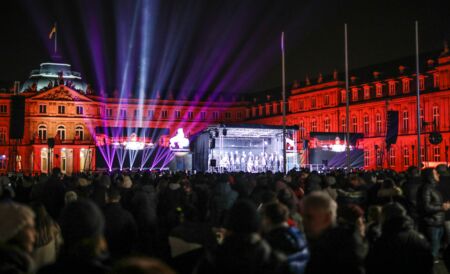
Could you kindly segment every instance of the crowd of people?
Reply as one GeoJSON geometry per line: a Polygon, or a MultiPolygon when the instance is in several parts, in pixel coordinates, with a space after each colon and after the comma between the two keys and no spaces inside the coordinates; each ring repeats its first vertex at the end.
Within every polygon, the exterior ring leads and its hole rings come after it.
{"type": "Polygon", "coordinates": [[[67,177],[56,167],[50,176],[43,174],[28,176],[13,175],[0,177],[0,273],[259,273],[369,273],[432,273],[437,265],[450,265],[450,174],[447,166],[441,165],[435,168],[419,169],[413,166],[401,174],[388,170],[347,172],[340,170],[319,173],[306,170],[292,170],[287,174],[267,172],[261,173],[163,173],[147,172],[74,174],[67,177]]]}

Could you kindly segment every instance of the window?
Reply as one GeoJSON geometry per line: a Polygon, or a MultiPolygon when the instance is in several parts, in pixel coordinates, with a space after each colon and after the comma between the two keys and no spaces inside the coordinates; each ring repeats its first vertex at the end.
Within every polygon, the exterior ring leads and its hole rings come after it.
{"type": "Polygon", "coordinates": [[[410,159],[409,154],[409,150],[407,146],[405,146],[403,150],[403,163],[405,167],[410,165],[409,163],[410,159]]]}
{"type": "Polygon", "coordinates": [[[380,113],[376,113],[376,132],[378,135],[382,133],[382,126],[381,115],[380,113]]]}
{"type": "Polygon", "coordinates": [[[135,109],[134,112],[134,117],[135,119],[141,116],[140,113],[141,112],[137,109],[135,109]]]}
{"type": "Polygon", "coordinates": [[[213,120],[218,120],[219,118],[219,112],[215,111],[211,114],[213,115],[213,120]]]}
{"type": "Polygon", "coordinates": [[[77,126],[76,125],[75,132],[75,138],[78,140],[82,140],[80,141],[84,140],[84,131],[83,126],[79,126],[81,125],[77,126]]]}
{"type": "Polygon", "coordinates": [[[119,115],[120,113],[120,118],[126,118],[127,114],[126,109],[120,109],[119,115]]]}
{"type": "Polygon", "coordinates": [[[237,112],[236,114],[237,120],[241,120],[242,118],[242,112],[237,112]]]}
{"type": "Polygon", "coordinates": [[[317,122],[314,118],[311,122],[311,132],[317,132],[317,122]]]}
{"type": "Polygon", "coordinates": [[[58,106],[58,114],[65,114],[65,106],[58,106]]]}
{"type": "Polygon", "coordinates": [[[424,112],[423,108],[420,108],[420,125],[422,131],[424,127],[424,112]]]}
{"type": "Polygon", "coordinates": [[[154,110],[148,110],[147,114],[148,118],[149,119],[153,119],[154,117],[154,110]]]}
{"type": "Polygon", "coordinates": [[[341,103],[346,103],[346,90],[341,90],[341,103]]]}
{"type": "Polygon", "coordinates": [[[39,125],[38,128],[38,136],[40,140],[46,140],[47,138],[47,127],[44,125],[39,125]]]}
{"type": "Polygon", "coordinates": [[[425,88],[425,80],[422,76],[419,80],[419,88],[420,90],[424,90],[425,88]]]}
{"type": "Polygon", "coordinates": [[[0,129],[0,144],[6,144],[6,135],[7,129],[3,127],[1,128],[0,129]]]}
{"type": "Polygon", "coordinates": [[[76,106],[76,114],[79,115],[83,115],[83,107],[81,106],[76,106]]]}
{"type": "Polygon", "coordinates": [[[433,160],[436,162],[440,162],[440,148],[439,146],[435,146],[433,149],[433,160]]]}
{"type": "Polygon", "coordinates": [[[231,118],[231,113],[229,112],[225,112],[225,118],[226,120],[230,120],[231,118]]]}
{"type": "Polygon", "coordinates": [[[395,151],[394,147],[391,147],[389,150],[389,163],[390,167],[395,167],[396,162],[395,159],[395,151]]]}
{"type": "Polygon", "coordinates": [[[345,117],[341,117],[341,124],[342,132],[346,132],[346,119],[345,117]]]}
{"type": "Polygon", "coordinates": [[[389,95],[391,95],[391,96],[396,94],[396,83],[394,81],[390,81],[392,82],[389,82],[389,95]]]}
{"type": "Polygon", "coordinates": [[[300,111],[304,110],[304,101],[303,100],[299,100],[298,103],[298,107],[300,111]]]}
{"type": "Polygon", "coordinates": [[[256,117],[256,111],[257,111],[256,107],[252,107],[252,117],[256,117]]]}
{"type": "Polygon", "coordinates": [[[311,99],[311,108],[316,108],[316,99],[317,98],[313,97],[311,99]]]}
{"type": "Polygon", "coordinates": [[[377,97],[381,97],[383,95],[382,92],[382,84],[377,84],[376,87],[376,95],[377,97]]]}
{"type": "Polygon", "coordinates": [[[203,121],[207,120],[206,119],[206,112],[202,111],[201,113],[200,111],[200,119],[203,121]]]}
{"type": "Polygon", "coordinates": [[[380,148],[376,148],[376,162],[377,166],[382,166],[382,152],[380,148]]]}
{"type": "Polygon", "coordinates": [[[108,117],[112,117],[112,109],[111,108],[107,108],[106,111],[106,116],[108,117]]]}
{"type": "Polygon", "coordinates": [[[7,113],[7,105],[0,105],[0,113],[5,114],[3,113],[7,113]]]}
{"type": "Polygon", "coordinates": [[[433,122],[435,123],[436,127],[436,129],[439,129],[439,119],[440,115],[439,110],[439,106],[433,106],[433,122]]]}
{"type": "Polygon", "coordinates": [[[324,95],[324,106],[328,106],[330,103],[329,98],[331,97],[328,95],[324,95]]]}
{"type": "Polygon", "coordinates": [[[364,166],[366,167],[370,166],[370,155],[368,150],[364,150],[364,166]]]}
{"type": "Polygon", "coordinates": [[[267,115],[272,115],[273,113],[273,108],[272,104],[268,104],[267,106],[266,104],[267,111],[267,115]]]}
{"type": "Polygon", "coordinates": [[[425,162],[425,159],[428,158],[425,154],[426,154],[425,148],[422,146],[421,149],[421,162],[425,162]]]}
{"type": "Polygon", "coordinates": [[[167,119],[168,115],[168,111],[166,110],[162,110],[161,113],[161,118],[166,119],[167,119]]]}
{"type": "Polygon", "coordinates": [[[65,127],[61,125],[62,126],[58,126],[57,129],[57,133],[59,137],[59,138],[61,141],[65,140],[66,134],[65,136],[66,131],[65,133],[65,127]]]}
{"type": "Polygon", "coordinates": [[[325,117],[324,120],[324,131],[326,132],[330,132],[330,119],[329,117],[325,117]]]}
{"type": "Polygon", "coordinates": [[[352,91],[352,101],[357,101],[358,99],[358,90],[357,88],[353,88],[352,91]]]}
{"type": "Polygon", "coordinates": [[[408,79],[404,79],[402,80],[403,88],[403,93],[409,93],[410,91],[410,80],[408,79]]]}
{"type": "Polygon", "coordinates": [[[6,169],[7,167],[7,159],[5,157],[1,157],[0,160],[0,169],[6,169]]]}
{"type": "Polygon", "coordinates": [[[434,81],[433,85],[435,88],[439,87],[439,75],[440,74],[436,73],[432,76],[434,76],[433,79],[434,80],[433,83],[434,81]]]}
{"type": "Polygon", "coordinates": [[[364,89],[364,99],[370,99],[370,86],[365,86],[364,89]]]}
{"type": "Polygon", "coordinates": [[[364,134],[367,135],[369,134],[369,116],[366,114],[365,114],[363,119],[364,125],[364,134]]]}
{"type": "Polygon", "coordinates": [[[45,105],[39,105],[39,113],[43,114],[47,113],[47,106],[45,105]]]}
{"type": "Polygon", "coordinates": [[[358,117],[354,116],[352,118],[352,129],[355,134],[358,130],[357,119],[357,118],[358,117]]]}
{"type": "Polygon", "coordinates": [[[404,110],[406,111],[403,111],[403,120],[402,129],[404,133],[408,132],[409,128],[409,115],[408,111],[404,110]]]}
{"type": "Polygon", "coordinates": [[[175,119],[180,119],[181,117],[181,112],[178,110],[176,110],[175,113],[175,119]]]}
{"type": "Polygon", "coordinates": [[[190,111],[188,113],[188,119],[191,120],[193,119],[193,113],[194,112],[190,111]]]}

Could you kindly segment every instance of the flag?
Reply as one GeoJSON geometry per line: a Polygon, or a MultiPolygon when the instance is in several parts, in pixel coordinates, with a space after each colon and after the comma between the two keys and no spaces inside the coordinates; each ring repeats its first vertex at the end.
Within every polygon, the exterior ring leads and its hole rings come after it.
{"type": "Polygon", "coordinates": [[[284,32],[282,32],[281,37],[281,49],[283,53],[285,49],[284,46],[284,32]]]}
{"type": "Polygon", "coordinates": [[[54,24],[54,26],[52,28],[50,33],[49,34],[49,39],[52,39],[54,33],[55,35],[56,31],[56,24],[54,24]]]}

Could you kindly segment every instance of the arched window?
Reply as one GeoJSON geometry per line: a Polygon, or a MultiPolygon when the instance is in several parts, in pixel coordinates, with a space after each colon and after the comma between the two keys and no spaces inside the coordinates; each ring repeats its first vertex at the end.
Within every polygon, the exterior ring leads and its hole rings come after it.
{"type": "Polygon", "coordinates": [[[311,122],[311,132],[317,132],[317,122],[314,118],[311,122]]]}
{"type": "Polygon", "coordinates": [[[39,125],[38,128],[38,135],[39,139],[44,140],[48,139],[47,138],[47,126],[45,125],[39,125]]]}
{"type": "Polygon", "coordinates": [[[75,131],[75,136],[77,140],[83,140],[84,138],[84,131],[83,126],[79,125],[80,126],[76,126],[75,131]]]}
{"type": "Polygon", "coordinates": [[[369,116],[368,114],[364,114],[364,134],[367,135],[369,134],[369,116]]]}
{"type": "Polygon", "coordinates": [[[381,115],[380,113],[376,113],[376,117],[375,115],[376,121],[376,132],[377,134],[381,134],[382,132],[382,124],[381,115]]]}
{"type": "Polygon", "coordinates": [[[330,119],[329,117],[325,117],[324,120],[324,131],[326,132],[330,132],[330,119]]]}
{"type": "Polygon", "coordinates": [[[66,132],[65,127],[62,125],[61,125],[57,127],[57,133],[59,137],[59,138],[61,141],[65,140],[66,134],[65,134],[66,132]]]}
{"type": "Polygon", "coordinates": [[[352,130],[354,133],[358,132],[358,131],[357,117],[356,116],[352,116],[352,130]]]}

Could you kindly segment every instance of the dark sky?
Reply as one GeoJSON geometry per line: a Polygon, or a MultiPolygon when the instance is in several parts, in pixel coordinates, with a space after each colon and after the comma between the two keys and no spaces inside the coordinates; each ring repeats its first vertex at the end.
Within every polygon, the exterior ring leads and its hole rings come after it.
{"type": "Polygon", "coordinates": [[[116,89],[137,94],[139,89],[147,94],[162,90],[173,90],[178,94],[192,95],[194,90],[201,93],[245,92],[269,89],[280,85],[280,32],[286,31],[287,81],[303,80],[307,74],[314,79],[319,72],[330,75],[335,68],[342,71],[344,66],[344,22],[348,22],[350,67],[355,68],[383,62],[414,54],[414,20],[418,19],[420,23],[420,43],[422,52],[442,50],[444,40],[450,40],[450,10],[448,1],[325,1],[321,0],[297,1],[240,0],[236,1],[156,0],[127,1],[123,0],[82,0],[76,1],[10,0],[0,2],[1,57],[0,78],[1,85],[8,86],[15,80],[25,81],[31,69],[38,68],[39,63],[52,60],[52,42],[47,38],[53,22],[58,21],[58,42],[62,60],[73,65],[73,69],[82,73],[86,81],[92,84],[95,88],[110,93],[116,89]]]}

